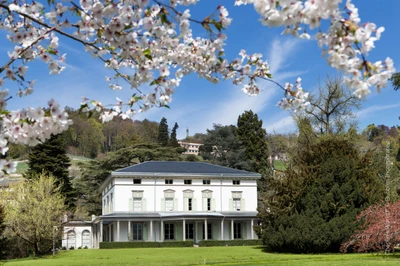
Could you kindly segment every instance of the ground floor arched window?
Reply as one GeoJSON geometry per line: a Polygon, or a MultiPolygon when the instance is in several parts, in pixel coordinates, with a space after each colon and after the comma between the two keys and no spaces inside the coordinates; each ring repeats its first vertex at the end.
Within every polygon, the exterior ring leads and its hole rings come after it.
{"type": "Polygon", "coordinates": [[[90,248],[91,244],[91,235],[89,230],[84,230],[82,233],[82,245],[83,249],[85,247],[90,248]]]}
{"type": "Polygon", "coordinates": [[[71,230],[72,231],[68,231],[67,236],[67,249],[77,248],[76,247],[76,235],[75,231],[71,230]]]}

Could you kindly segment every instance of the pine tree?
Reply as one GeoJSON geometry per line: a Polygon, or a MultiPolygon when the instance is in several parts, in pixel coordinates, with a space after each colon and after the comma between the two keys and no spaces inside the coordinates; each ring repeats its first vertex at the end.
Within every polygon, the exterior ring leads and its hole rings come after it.
{"type": "Polygon", "coordinates": [[[268,160],[269,152],[268,145],[266,141],[266,131],[262,127],[263,121],[259,120],[257,114],[255,114],[251,111],[246,111],[238,117],[237,128],[236,133],[238,137],[242,144],[241,146],[245,149],[245,155],[246,159],[250,161],[253,167],[253,171],[257,172],[264,175],[269,167],[268,160]]]}
{"type": "Polygon", "coordinates": [[[70,160],[67,155],[65,146],[62,135],[53,136],[45,142],[34,147],[30,153],[28,164],[29,168],[25,175],[26,178],[30,179],[39,177],[42,173],[53,175],[56,179],[56,185],[61,187],[60,192],[66,197],[66,206],[72,207],[74,202],[73,195],[73,191],[69,177],[68,169],[70,165],[70,160]]]}
{"type": "Polygon", "coordinates": [[[169,137],[168,128],[167,119],[164,117],[163,117],[160,122],[159,126],[158,139],[158,143],[162,146],[167,146],[169,141],[169,137]]]}
{"type": "Polygon", "coordinates": [[[179,127],[177,123],[175,123],[173,128],[171,132],[169,144],[171,146],[176,147],[180,146],[177,139],[177,132],[176,132],[179,127]]]}

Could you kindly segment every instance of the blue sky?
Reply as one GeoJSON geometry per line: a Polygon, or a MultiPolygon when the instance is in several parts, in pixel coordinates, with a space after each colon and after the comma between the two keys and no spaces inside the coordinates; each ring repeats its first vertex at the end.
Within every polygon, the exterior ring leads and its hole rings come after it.
{"type": "MultiPolygon", "coordinates": [[[[290,133],[296,129],[289,113],[275,106],[282,96],[282,91],[272,83],[261,83],[263,91],[258,97],[249,97],[242,92],[240,86],[235,86],[228,80],[215,85],[194,75],[184,79],[174,93],[171,109],[155,108],[147,112],[139,114],[133,119],[146,119],[160,121],[162,117],[166,117],[171,128],[176,121],[179,125],[178,137],[183,138],[188,127],[191,135],[198,132],[204,132],[215,123],[226,125],[236,124],[237,118],[243,111],[252,109],[261,118],[268,133],[290,133]]],[[[298,40],[292,37],[280,35],[283,29],[272,29],[261,25],[258,21],[258,15],[251,6],[233,7],[234,0],[201,0],[191,11],[192,17],[200,20],[210,14],[218,4],[224,5],[228,10],[233,21],[226,33],[228,37],[225,49],[228,58],[236,58],[241,49],[246,49],[249,53],[258,52],[263,54],[263,58],[268,60],[275,80],[281,83],[288,81],[293,82],[300,76],[305,90],[313,92],[317,87],[319,79],[323,80],[327,74],[336,74],[337,72],[328,66],[314,40],[298,40]]],[[[79,107],[82,95],[105,103],[115,103],[115,96],[125,100],[134,92],[127,87],[122,91],[116,92],[109,89],[104,77],[113,73],[105,69],[102,62],[98,61],[85,52],[82,46],[60,36],[60,53],[67,53],[67,69],[59,75],[48,75],[48,70],[45,64],[38,62],[29,65],[28,79],[37,79],[34,94],[24,98],[12,98],[8,104],[10,109],[19,109],[29,106],[45,106],[49,98],[54,98],[64,106],[79,107]]],[[[400,53],[397,47],[400,40],[400,17],[397,12],[400,8],[400,1],[392,0],[354,0],[353,2],[359,9],[359,13],[363,22],[373,22],[386,28],[381,39],[375,43],[376,48],[369,54],[369,61],[383,60],[389,56],[394,60],[396,69],[400,72],[400,53]]],[[[396,92],[389,86],[379,94],[373,90],[358,113],[359,129],[361,130],[371,123],[391,125],[399,125],[400,107],[400,91],[396,92]]],[[[3,63],[8,59],[6,51],[10,50],[10,45],[1,31],[0,59],[3,63]]],[[[6,87],[13,89],[12,84],[8,83],[6,87]]]]}

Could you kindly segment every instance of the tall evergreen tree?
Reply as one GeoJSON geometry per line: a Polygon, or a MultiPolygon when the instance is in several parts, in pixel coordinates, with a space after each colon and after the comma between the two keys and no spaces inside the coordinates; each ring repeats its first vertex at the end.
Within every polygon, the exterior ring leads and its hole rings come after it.
{"type": "Polygon", "coordinates": [[[163,117],[160,122],[159,126],[158,137],[158,143],[162,146],[167,146],[169,141],[169,137],[168,128],[167,119],[164,117],[163,117]]]}
{"type": "Polygon", "coordinates": [[[250,161],[254,171],[264,175],[269,167],[268,160],[269,152],[268,145],[266,139],[266,131],[262,127],[263,122],[259,119],[257,114],[255,114],[251,111],[246,111],[241,115],[238,118],[236,134],[241,142],[241,146],[245,149],[245,155],[246,159],[250,161]]]}
{"type": "Polygon", "coordinates": [[[67,155],[65,146],[62,135],[52,135],[52,137],[43,143],[38,145],[33,148],[29,155],[29,159],[28,164],[29,168],[25,175],[25,177],[30,179],[39,177],[42,173],[49,174],[55,177],[57,186],[60,186],[60,191],[65,197],[67,206],[72,207],[74,202],[73,195],[73,191],[69,177],[68,169],[70,165],[70,160],[67,155]]]}
{"type": "Polygon", "coordinates": [[[356,218],[357,214],[372,203],[382,199],[384,193],[383,184],[379,179],[375,168],[371,166],[371,155],[361,156],[354,145],[346,137],[336,136],[323,137],[319,139],[313,138],[306,139],[304,130],[302,140],[305,145],[296,149],[290,157],[291,163],[283,178],[276,178],[269,184],[268,191],[261,191],[262,202],[259,206],[259,216],[262,224],[255,229],[258,235],[269,250],[279,252],[311,253],[330,252],[338,252],[341,244],[349,238],[357,229],[356,218]]]}
{"type": "Polygon", "coordinates": [[[171,146],[176,147],[180,146],[177,139],[177,132],[176,132],[179,127],[177,123],[175,123],[173,129],[172,128],[169,144],[171,146]]]}

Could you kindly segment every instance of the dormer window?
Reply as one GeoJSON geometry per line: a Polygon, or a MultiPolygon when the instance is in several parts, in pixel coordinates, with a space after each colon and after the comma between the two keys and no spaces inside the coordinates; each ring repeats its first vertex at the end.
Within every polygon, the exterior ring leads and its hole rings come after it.
{"type": "Polygon", "coordinates": [[[212,180],[203,180],[203,185],[210,185],[211,181],[212,180]]]}
{"type": "Polygon", "coordinates": [[[185,185],[191,185],[192,184],[192,180],[188,179],[185,179],[184,182],[185,185]]]}
{"type": "Polygon", "coordinates": [[[140,179],[133,179],[133,184],[141,184],[142,180],[140,179]]]}
{"type": "Polygon", "coordinates": [[[233,185],[240,185],[240,180],[234,180],[232,181],[233,185]]]}

